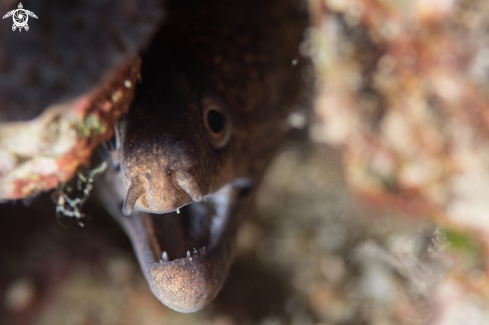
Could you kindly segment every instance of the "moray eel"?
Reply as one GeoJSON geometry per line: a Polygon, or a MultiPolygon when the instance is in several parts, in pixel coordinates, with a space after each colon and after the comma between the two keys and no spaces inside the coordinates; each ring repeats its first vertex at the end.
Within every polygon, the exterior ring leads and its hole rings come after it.
{"type": "Polygon", "coordinates": [[[237,229],[246,215],[256,187],[284,132],[285,106],[290,105],[299,90],[298,67],[290,63],[296,58],[302,27],[307,20],[286,1],[224,1],[181,0],[167,2],[167,18],[147,50],[142,53],[141,83],[137,85],[135,98],[121,127],[120,169],[108,172],[106,184],[112,184],[111,191],[105,189],[105,200],[111,213],[119,222],[130,237],[142,270],[154,295],[165,305],[179,312],[193,312],[207,305],[217,294],[222,286],[231,262],[237,229]]]}

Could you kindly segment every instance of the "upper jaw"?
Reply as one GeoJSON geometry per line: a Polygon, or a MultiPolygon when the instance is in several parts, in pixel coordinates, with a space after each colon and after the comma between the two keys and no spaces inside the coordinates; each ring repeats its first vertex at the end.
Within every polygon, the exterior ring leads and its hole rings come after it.
{"type": "Polygon", "coordinates": [[[179,202],[168,207],[164,206],[160,206],[148,204],[144,198],[143,194],[136,202],[134,206],[135,210],[137,210],[148,213],[153,214],[160,214],[171,213],[179,210],[179,209],[192,203],[192,199],[187,199],[179,200],[179,202]]]}
{"type": "Polygon", "coordinates": [[[194,175],[184,169],[178,169],[172,170],[164,168],[167,172],[163,175],[149,171],[148,169],[145,173],[138,169],[128,177],[128,172],[123,172],[124,176],[123,180],[126,188],[126,193],[124,201],[123,212],[125,215],[129,215],[133,212],[134,208],[141,211],[156,214],[161,214],[175,211],[184,206],[193,202],[200,202],[203,198],[202,186],[197,181],[194,175]]]}

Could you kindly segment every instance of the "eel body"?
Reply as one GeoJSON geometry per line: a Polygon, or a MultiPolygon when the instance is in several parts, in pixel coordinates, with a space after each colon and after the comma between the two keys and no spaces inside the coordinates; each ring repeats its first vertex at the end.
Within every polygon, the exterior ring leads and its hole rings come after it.
{"type": "Polygon", "coordinates": [[[141,82],[137,85],[135,97],[121,128],[120,169],[108,172],[102,195],[109,210],[129,235],[142,270],[154,295],[168,307],[181,312],[193,312],[207,305],[217,294],[222,286],[231,262],[237,229],[247,213],[254,191],[284,132],[285,106],[291,105],[299,90],[298,67],[290,63],[299,57],[297,50],[306,18],[286,1],[211,1],[180,0],[167,2],[167,15],[165,22],[147,50],[142,53],[141,82]]]}

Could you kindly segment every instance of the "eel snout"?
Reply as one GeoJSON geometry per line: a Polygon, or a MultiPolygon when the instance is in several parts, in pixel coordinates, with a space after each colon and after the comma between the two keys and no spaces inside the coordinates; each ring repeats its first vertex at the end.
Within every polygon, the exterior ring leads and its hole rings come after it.
{"type": "Polygon", "coordinates": [[[144,177],[141,174],[129,181],[130,184],[127,191],[122,211],[128,217],[133,211],[134,207],[139,210],[150,213],[161,214],[170,212],[190,203],[202,201],[203,195],[199,185],[191,173],[184,170],[169,171],[165,177],[154,173],[147,172],[144,177]]]}

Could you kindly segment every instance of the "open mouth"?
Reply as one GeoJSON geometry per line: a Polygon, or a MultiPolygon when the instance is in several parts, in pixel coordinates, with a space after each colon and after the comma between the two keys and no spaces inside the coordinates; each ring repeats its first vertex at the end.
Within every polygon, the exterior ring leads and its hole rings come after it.
{"type": "Polygon", "coordinates": [[[109,209],[122,226],[130,238],[141,268],[154,295],[165,305],[179,312],[193,312],[202,308],[212,301],[221,289],[232,261],[236,233],[245,212],[244,206],[248,205],[252,185],[250,181],[235,180],[213,194],[206,197],[200,202],[194,202],[176,211],[165,214],[152,214],[136,210],[128,217],[121,213],[120,207],[109,209]]]}
{"type": "Polygon", "coordinates": [[[99,195],[110,214],[119,222],[131,241],[142,271],[152,292],[164,305],[177,311],[186,313],[196,311],[204,307],[213,300],[220,290],[225,280],[232,260],[237,230],[245,216],[253,196],[254,182],[249,179],[238,178],[232,181],[213,194],[205,197],[199,202],[194,202],[175,211],[164,214],[152,214],[135,209],[128,217],[121,212],[126,192],[120,167],[106,170],[106,172],[96,183],[99,195]]]}
{"type": "Polygon", "coordinates": [[[245,216],[253,196],[254,182],[247,179],[235,179],[213,194],[206,196],[201,202],[194,202],[175,211],[165,214],[152,214],[135,209],[128,217],[122,213],[123,201],[126,193],[120,168],[108,169],[97,183],[99,194],[107,209],[123,228],[132,242],[133,248],[143,273],[153,294],[166,306],[180,312],[194,312],[204,307],[213,300],[220,290],[225,280],[232,260],[237,230],[245,216]]]}
{"type": "Polygon", "coordinates": [[[184,258],[204,257],[208,252],[213,250],[217,245],[226,225],[231,207],[236,200],[237,187],[230,184],[219,191],[207,197],[202,202],[194,202],[170,213],[162,214],[154,214],[146,213],[141,215],[143,225],[147,238],[147,242],[155,260],[164,263],[184,258]]]}

